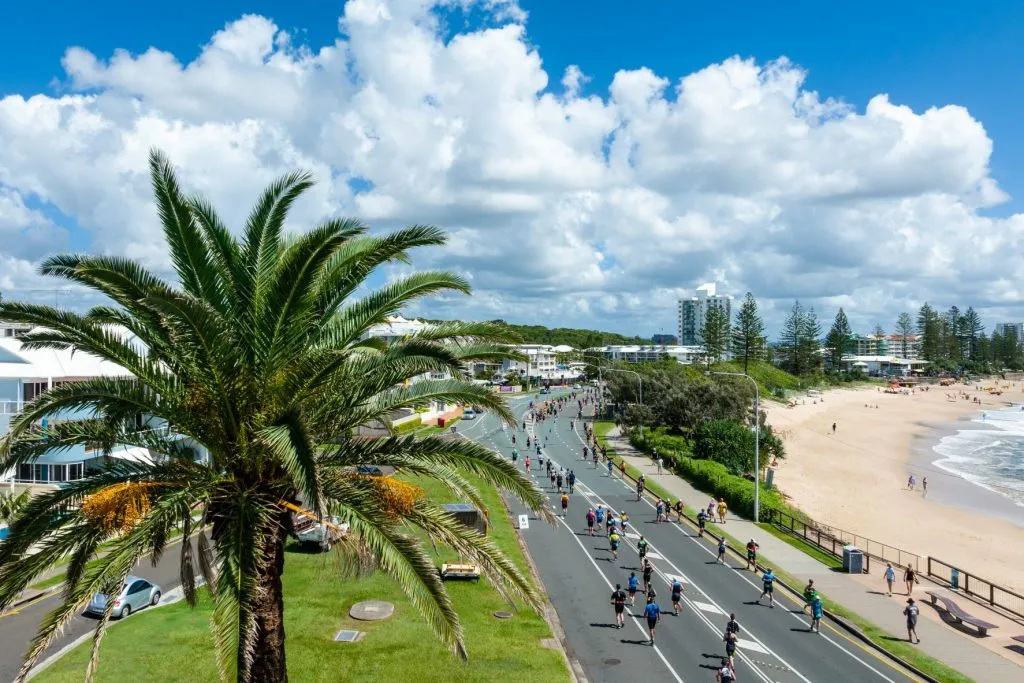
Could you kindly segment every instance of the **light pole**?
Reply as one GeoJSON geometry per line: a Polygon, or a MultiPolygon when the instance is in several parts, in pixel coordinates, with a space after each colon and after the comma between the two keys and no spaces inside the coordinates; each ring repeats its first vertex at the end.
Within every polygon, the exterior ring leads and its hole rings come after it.
{"type": "Polygon", "coordinates": [[[707,370],[705,373],[708,377],[713,375],[722,376],[727,376],[742,377],[748,380],[753,384],[755,391],[755,450],[754,454],[755,464],[754,518],[755,523],[760,522],[759,513],[759,482],[760,478],[759,457],[759,424],[760,420],[759,409],[759,388],[756,381],[750,376],[744,373],[728,372],[720,372],[707,370]]]}
{"type": "MultiPolygon", "coordinates": [[[[632,374],[638,378],[639,386],[639,405],[643,407],[642,392],[642,377],[638,372],[625,369],[611,368],[607,368],[608,371],[613,372],[620,372],[632,374]]],[[[639,424],[640,438],[643,439],[643,429],[642,422],[639,424]]],[[[599,365],[599,377],[601,372],[601,368],[599,365]]]]}

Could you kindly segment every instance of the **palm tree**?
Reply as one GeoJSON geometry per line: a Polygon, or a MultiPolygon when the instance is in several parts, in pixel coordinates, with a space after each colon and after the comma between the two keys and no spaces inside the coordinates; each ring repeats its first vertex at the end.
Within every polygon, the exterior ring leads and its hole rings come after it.
{"type": "MultiPolygon", "coordinates": [[[[437,635],[454,653],[466,657],[460,620],[419,537],[446,544],[477,564],[508,601],[523,600],[536,610],[540,601],[530,581],[485,536],[460,525],[406,480],[357,475],[359,465],[393,466],[401,474],[436,479],[487,514],[473,478],[504,488],[546,516],[538,490],[497,454],[464,439],[358,436],[357,427],[382,423],[396,410],[440,402],[481,404],[511,423],[515,419],[499,396],[466,381],[465,362],[509,357],[507,328],[483,323],[444,322],[392,343],[366,337],[366,331],[420,297],[446,291],[469,292],[466,280],[445,272],[419,272],[357,297],[369,275],[380,265],[404,260],[414,247],[444,244],[444,235],[436,228],[416,226],[373,237],[355,220],[332,219],[295,238],[281,234],[290,206],[313,182],[306,172],[285,176],[264,190],[237,240],[204,198],[184,195],[167,158],[153,151],[150,166],[156,203],[179,285],[169,284],[130,259],[67,254],[45,260],[40,271],[93,289],[113,301],[82,314],[15,302],[0,302],[0,318],[38,326],[23,342],[30,348],[69,348],[95,355],[129,370],[131,378],[100,377],[58,386],[28,404],[0,443],[0,472],[32,461],[45,453],[86,446],[108,450],[118,444],[150,449],[153,464],[112,459],[84,479],[36,496],[12,522],[9,537],[0,543],[0,608],[10,603],[35,577],[58,561],[68,560],[63,603],[43,620],[18,677],[21,681],[57,633],[97,593],[115,588],[144,555],[158,560],[177,529],[185,534],[179,555],[185,599],[195,604],[197,575],[207,578],[214,603],[211,627],[221,676],[226,680],[287,681],[281,580],[294,508],[350,525],[339,551],[374,563],[396,579],[437,635]],[[89,411],[95,418],[60,422],[52,419],[67,410],[89,411]],[[138,415],[169,428],[139,430],[138,415]],[[426,373],[442,373],[451,379],[408,382],[426,373]],[[209,455],[197,461],[192,452],[197,445],[209,455]]],[[[87,679],[94,673],[110,609],[97,626],[87,679]]]]}

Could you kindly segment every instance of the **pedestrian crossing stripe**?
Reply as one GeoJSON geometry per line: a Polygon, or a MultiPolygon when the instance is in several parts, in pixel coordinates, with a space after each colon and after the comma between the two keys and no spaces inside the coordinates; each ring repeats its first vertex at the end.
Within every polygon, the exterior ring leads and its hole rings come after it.
{"type": "Polygon", "coordinates": [[[693,601],[694,606],[703,611],[716,614],[725,614],[725,612],[716,606],[712,604],[704,602],[698,601],[693,601]]]}
{"type": "Polygon", "coordinates": [[[737,640],[737,647],[742,650],[747,650],[754,651],[765,654],[769,654],[767,649],[755,642],[741,639],[737,640]]]}
{"type": "Polygon", "coordinates": [[[658,553],[654,552],[648,552],[647,557],[652,560],[659,560],[664,559],[664,557],[658,553]]]}

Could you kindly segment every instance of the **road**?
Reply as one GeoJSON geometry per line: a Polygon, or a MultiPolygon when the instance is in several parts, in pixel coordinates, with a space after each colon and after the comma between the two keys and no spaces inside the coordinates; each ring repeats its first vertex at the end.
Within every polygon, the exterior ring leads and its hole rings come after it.
{"type": "MultiPolygon", "coordinates": [[[[41,600],[27,604],[0,617],[0,681],[12,681],[17,674],[30,643],[44,617],[60,603],[62,593],[58,592],[41,600]]],[[[175,542],[167,550],[155,568],[148,559],[143,559],[132,573],[148,579],[159,585],[165,594],[180,584],[180,546],[175,542]]],[[[61,635],[57,637],[40,661],[81,636],[94,630],[98,619],[80,614],[71,620],[61,635]]]]}
{"type": "MultiPolygon", "coordinates": [[[[655,523],[654,506],[647,499],[638,503],[633,486],[580,459],[584,441],[569,429],[569,412],[557,419],[528,425],[528,432],[546,440],[545,456],[577,474],[577,485],[566,517],[552,526],[531,515],[529,528],[521,531],[562,625],[570,649],[592,682],[631,681],[713,681],[724,650],[722,635],[730,612],[734,612],[741,628],[736,666],[738,680],[771,683],[825,683],[884,681],[891,683],[917,680],[823,620],[820,634],[810,632],[803,604],[776,589],[776,607],[758,603],[762,581],[729,556],[725,566],[717,562],[714,543],[699,538],[687,523],[655,523]],[[616,583],[626,586],[629,571],[641,572],[635,543],[644,534],[655,569],[654,583],[664,615],[656,631],[656,646],[649,645],[639,592],[635,607],[627,608],[626,628],[616,631],[610,597],[616,583]],[[598,505],[627,513],[634,532],[626,534],[617,560],[613,560],[605,536],[586,532],[585,513],[598,505]],[[673,616],[669,595],[670,581],[681,576],[685,589],[682,614],[673,616]]],[[[489,413],[468,426],[464,421],[458,432],[511,457],[510,436],[489,413]]],[[[559,497],[534,462],[531,474],[555,509],[559,497]]],[[[511,402],[518,416],[528,412],[528,402],[549,396],[515,398],[511,402]]],[[[522,430],[518,431],[521,464],[525,453],[522,430]]],[[[517,501],[509,501],[516,515],[526,512],[517,501]]]]}

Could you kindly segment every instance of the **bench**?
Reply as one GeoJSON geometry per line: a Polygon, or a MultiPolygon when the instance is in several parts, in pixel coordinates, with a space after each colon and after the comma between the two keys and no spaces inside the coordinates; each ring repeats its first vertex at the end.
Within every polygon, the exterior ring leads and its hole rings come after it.
{"type": "Polygon", "coordinates": [[[998,628],[998,625],[992,624],[975,617],[966,612],[956,603],[951,599],[939,593],[927,590],[926,594],[930,596],[932,605],[936,605],[937,601],[941,601],[946,612],[958,623],[967,623],[977,628],[981,636],[986,636],[988,630],[998,628]]]}

